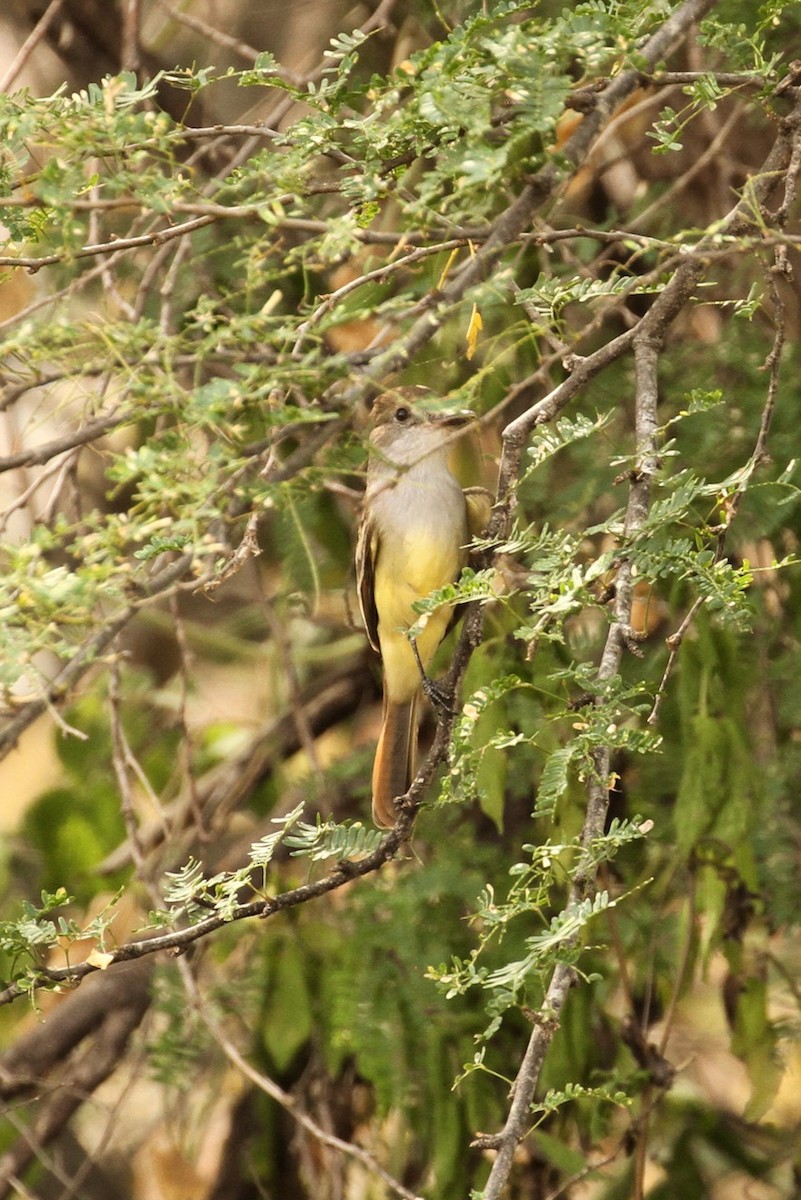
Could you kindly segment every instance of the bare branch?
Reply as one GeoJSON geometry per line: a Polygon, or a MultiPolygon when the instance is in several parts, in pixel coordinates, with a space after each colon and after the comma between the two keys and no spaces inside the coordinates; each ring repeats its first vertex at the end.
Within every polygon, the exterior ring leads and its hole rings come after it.
{"type": "Polygon", "coordinates": [[[73,259],[82,259],[147,246],[157,246],[174,239],[182,237],[210,224],[219,218],[215,215],[207,215],[176,225],[154,231],[150,233],[126,238],[117,238],[104,243],[85,246],[71,253],[53,254],[39,257],[21,256],[0,256],[0,266],[13,267],[24,267],[32,274],[44,267],[54,265],[73,259]]]}
{"type": "Polygon", "coordinates": [[[117,409],[105,415],[94,419],[83,426],[49,442],[0,458],[0,474],[25,466],[42,465],[67,452],[96,440],[116,428],[136,420],[136,415],[124,410],[117,409]]]}
{"type": "Polygon", "coordinates": [[[46,36],[52,24],[59,15],[65,0],[52,0],[49,4],[0,80],[0,93],[7,93],[24,68],[37,46],[46,36]]]}
{"type": "Polygon", "coordinates": [[[148,1009],[151,972],[149,964],[141,963],[134,966],[112,969],[93,980],[91,986],[67,998],[60,1007],[58,1019],[37,1024],[30,1033],[18,1039],[10,1051],[0,1059],[0,1096],[3,1100],[39,1092],[46,1077],[60,1064],[69,1062],[65,1075],[43,1104],[34,1122],[0,1158],[0,1199],[10,1195],[16,1178],[58,1134],[85,1100],[119,1065],[130,1039],[148,1009]],[[85,1041],[89,1042],[80,1054],[75,1051],[85,1041]]]}
{"type": "MultiPolygon", "coordinates": [[[[158,5],[172,20],[200,34],[213,44],[232,51],[250,63],[255,63],[259,55],[259,51],[237,38],[233,37],[214,26],[187,12],[180,9],[170,0],[157,0],[158,5]]],[[[281,68],[278,74],[287,79],[287,73],[281,68]]]]}
{"type": "Polygon", "coordinates": [[[140,28],[141,16],[141,0],[125,0],[125,5],[123,17],[122,43],[120,56],[122,69],[136,73],[140,70],[141,62],[140,28]]]}

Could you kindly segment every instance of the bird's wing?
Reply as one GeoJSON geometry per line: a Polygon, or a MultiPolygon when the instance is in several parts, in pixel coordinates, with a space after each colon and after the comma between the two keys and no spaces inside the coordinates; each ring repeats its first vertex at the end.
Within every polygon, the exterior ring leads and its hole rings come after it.
{"type": "Polygon", "coordinates": [[[468,529],[471,537],[480,537],[486,530],[490,520],[494,498],[488,490],[482,487],[468,487],[463,490],[467,511],[468,529]]]}
{"type": "Polygon", "coordinates": [[[374,523],[366,515],[362,521],[358,535],[356,553],[356,568],[359,603],[369,642],[376,651],[380,651],[378,636],[378,613],[375,600],[375,569],[379,548],[379,533],[374,523]]]}

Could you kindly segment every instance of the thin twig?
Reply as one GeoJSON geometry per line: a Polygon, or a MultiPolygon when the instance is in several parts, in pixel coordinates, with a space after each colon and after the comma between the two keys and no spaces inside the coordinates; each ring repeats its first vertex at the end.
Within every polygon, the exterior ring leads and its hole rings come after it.
{"type": "Polygon", "coordinates": [[[647,719],[647,724],[655,726],[659,717],[663,700],[666,693],[668,683],[672,675],[681,646],[698,613],[705,603],[705,597],[699,596],[694,601],[677,630],[666,639],[669,650],[669,656],[661,679],[655,694],[651,711],[647,719]]]}
{"type": "MultiPolygon", "coordinates": [[[[159,288],[159,295],[161,302],[159,314],[159,332],[165,339],[171,336],[177,323],[173,302],[182,269],[192,254],[192,243],[187,239],[179,242],[172,256],[172,260],[159,288]]],[[[140,317],[146,302],[146,282],[144,275],[139,291],[142,302],[141,308],[137,304],[136,317],[140,317]]]]}
{"type": "Polygon", "coordinates": [[[554,1190],[549,1193],[544,1200],[559,1200],[559,1197],[565,1196],[574,1186],[583,1182],[600,1171],[605,1167],[611,1165],[624,1151],[624,1147],[620,1146],[615,1150],[596,1162],[591,1163],[564,1181],[554,1190]]]}
{"type": "Polygon", "coordinates": [[[52,507],[57,503],[66,480],[74,465],[79,450],[75,450],[64,459],[46,464],[43,470],[35,475],[31,480],[0,513],[0,533],[5,533],[10,519],[13,514],[26,507],[36,493],[43,489],[53,475],[57,477],[50,490],[50,498],[47,503],[43,518],[47,523],[48,513],[52,513],[52,507]]]}
{"type": "Polygon", "coordinates": [[[735,125],[741,119],[743,106],[735,105],[731,113],[705,149],[694,161],[687,170],[682,173],[658,199],[637,214],[630,222],[632,233],[643,226],[656,213],[664,213],[674,202],[677,196],[684,192],[692,181],[698,177],[712,160],[716,158],[735,125]]]}
{"type": "MultiPolygon", "coordinates": [[[[625,341],[634,345],[637,389],[636,418],[637,462],[630,487],[626,518],[626,539],[633,539],[648,513],[651,480],[657,468],[657,355],[667,329],[687,301],[704,269],[701,254],[679,267],[661,294],[625,341]]],[[[517,1145],[527,1132],[531,1105],[547,1049],[552,1039],[573,978],[572,968],[560,962],[554,971],[512,1089],[512,1098],[504,1130],[490,1143],[498,1152],[483,1195],[485,1200],[499,1200],[506,1188],[517,1145]]],[[[574,905],[593,890],[591,845],[602,834],[608,805],[609,749],[601,746],[593,754],[594,771],[588,787],[588,801],[582,832],[584,857],[574,876],[569,905],[574,905]]],[[[551,396],[547,407],[537,403],[504,431],[504,452],[500,473],[499,500],[495,520],[501,532],[508,517],[523,444],[530,430],[553,412],[562,401],[559,386],[551,396]]],[[[739,202],[720,225],[728,234],[736,231],[749,216],[754,201],[761,204],[769,197],[791,157],[801,118],[801,99],[797,97],[794,113],[784,126],[755,184],[755,196],[739,202]]],[[[608,679],[618,671],[623,651],[631,639],[630,620],[632,588],[631,564],[624,557],[617,571],[614,616],[598,666],[598,679],[608,679]]],[[[693,5],[684,5],[672,15],[681,25],[673,31],[676,36],[701,14],[693,5]]],[[[584,359],[573,370],[584,376],[588,359],[584,359]]],[[[598,352],[589,358],[599,363],[605,356],[598,352]]]]}
{"type": "MultiPolygon", "coordinates": [[[[24,1128],[20,1138],[0,1156],[0,1200],[5,1200],[14,1186],[13,1182],[35,1158],[43,1161],[42,1150],[59,1134],[85,1101],[117,1068],[149,1005],[150,969],[141,963],[136,970],[112,972],[97,980],[93,988],[65,1000],[62,1010],[69,1014],[60,1022],[45,1022],[22,1036],[0,1060],[0,1084],[4,1097],[27,1093],[32,1088],[39,1089],[43,1073],[65,1063],[68,1069],[49,1092],[33,1121],[24,1128]],[[31,1067],[37,1073],[31,1078],[31,1067]]],[[[59,1178],[65,1187],[71,1181],[65,1174],[59,1178]]],[[[4,1114],[9,1116],[10,1109],[4,1105],[4,1114]]]]}
{"type": "Polygon", "coordinates": [[[141,0],[125,0],[123,15],[122,40],[120,58],[122,69],[137,74],[141,67],[140,25],[141,21],[141,0]]]}
{"type": "Polygon", "coordinates": [[[261,554],[261,549],[258,542],[258,532],[259,514],[255,511],[249,516],[245,530],[239,543],[229,554],[227,558],[218,569],[213,578],[204,584],[202,590],[205,595],[211,595],[226,581],[243,569],[245,565],[261,554]]]}
{"type": "MultiPolygon", "coordinates": [[[[322,771],[319,752],[303,702],[301,685],[292,652],[292,646],[284,623],[275,611],[273,599],[265,593],[263,577],[257,573],[256,587],[261,600],[261,607],[275,648],[282,677],[287,684],[290,709],[296,725],[298,740],[308,761],[313,777],[310,783],[316,780],[319,785],[322,775],[322,771]]],[[[314,788],[310,787],[310,792],[314,795],[314,788]]]]}
{"type": "Polygon", "coordinates": [[[44,712],[55,709],[75,684],[90,668],[114,641],[118,635],[141,609],[157,600],[169,596],[174,588],[179,587],[192,568],[193,556],[187,553],[163,569],[144,586],[139,597],[123,607],[107,621],[98,631],[82,644],[74,656],[43,688],[40,694],[25,702],[17,713],[0,731],[0,759],[4,758],[16,745],[23,732],[44,712]]]}
{"type": "MultiPolygon", "coordinates": [[[[170,0],[157,0],[158,5],[173,21],[190,29],[215,45],[231,51],[252,64],[256,62],[260,52],[240,39],[223,32],[214,26],[193,15],[180,9],[170,0]]],[[[284,69],[279,67],[276,72],[283,78],[288,78],[293,84],[297,82],[284,69]]]]}
{"type": "MultiPolygon", "coordinates": [[[[773,267],[767,276],[773,305],[774,335],[772,346],[764,365],[769,374],[768,388],[760,420],[760,424],[754,448],[747,462],[740,472],[736,488],[726,499],[723,523],[716,538],[713,562],[719,562],[725,554],[727,535],[755,473],[768,459],[767,444],[774,417],[779,388],[781,359],[786,337],[786,319],[785,306],[778,284],[778,279],[791,273],[785,247],[780,242],[775,246],[773,267]]],[[[666,639],[669,655],[647,721],[651,726],[657,723],[667,686],[675,667],[681,647],[698,613],[706,602],[706,597],[698,595],[676,631],[666,639]]],[[[786,217],[796,189],[801,165],[801,136],[796,135],[785,180],[784,198],[776,216],[780,228],[786,217]]]]}
{"type": "Polygon", "coordinates": [[[179,655],[179,667],[178,674],[180,687],[178,705],[176,716],[178,725],[180,762],[189,811],[193,819],[195,836],[201,844],[209,839],[204,810],[199,795],[193,760],[193,739],[187,716],[187,707],[190,691],[190,671],[191,655],[182,614],[178,602],[178,596],[174,594],[170,599],[170,607],[179,655]]]}
{"type": "MultiPolygon", "coordinates": [[[[237,906],[221,915],[214,914],[187,928],[155,935],[121,945],[110,952],[106,965],[136,960],[167,951],[183,951],[199,940],[224,927],[257,917],[264,919],[339,889],[357,878],[373,873],[394,857],[409,836],[420,798],[434,771],[433,765],[415,781],[409,810],[402,813],[396,825],[373,852],[361,859],[342,861],[327,875],[313,882],[301,885],[266,900],[261,899],[237,906]]],[[[42,968],[35,973],[35,982],[43,986],[67,982],[76,982],[97,971],[99,967],[92,962],[84,962],[57,968],[42,968]]],[[[0,1005],[7,1004],[28,992],[28,988],[13,982],[0,992],[0,1005]]]]}
{"type": "MultiPolygon", "coordinates": [[[[112,761],[120,794],[121,810],[132,858],[138,878],[146,888],[151,904],[156,908],[163,907],[163,898],[154,880],[152,869],[148,864],[140,836],[139,826],[129,772],[133,767],[137,776],[142,783],[144,774],[136,761],[124,730],[121,708],[120,658],[115,655],[109,674],[109,697],[110,725],[112,737],[112,761]]],[[[153,796],[149,784],[147,790],[153,796]]]]}
{"type": "MultiPolygon", "coordinates": [[[[367,283],[381,281],[427,257],[462,247],[469,244],[471,239],[461,237],[416,248],[352,279],[324,297],[322,301],[298,329],[292,355],[299,356],[303,342],[311,329],[328,312],[347,296],[367,283]]],[[[403,244],[404,238],[402,234],[398,234],[397,249],[403,244]]]]}
{"type": "Polygon", "coordinates": [[[225,1055],[241,1074],[283,1108],[301,1128],[322,1145],[358,1162],[371,1174],[379,1178],[390,1191],[404,1200],[423,1200],[411,1192],[385,1170],[373,1155],[355,1143],[347,1141],[327,1132],[305,1112],[300,1108],[295,1098],[248,1062],[211,1014],[208,1005],[203,1002],[199,989],[186,960],[181,960],[181,972],[187,992],[196,1012],[225,1055]]]}
{"type": "Polygon", "coordinates": [[[69,254],[52,254],[39,257],[25,256],[0,256],[0,266],[25,268],[31,273],[35,273],[44,267],[58,264],[68,259],[80,259],[142,247],[160,245],[168,241],[185,236],[212,223],[219,218],[215,215],[207,215],[179,224],[156,230],[150,233],[124,238],[115,238],[106,242],[82,247],[69,254]]]}
{"type": "Polygon", "coordinates": [[[66,0],[52,0],[19,50],[16,56],[0,79],[0,93],[7,92],[18,77],[36,48],[46,36],[52,24],[60,12],[66,0]]]}
{"type": "Polygon", "coordinates": [[[45,464],[60,455],[96,440],[114,429],[137,420],[139,416],[134,412],[115,408],[111,412],[96,418],[79,428],[50,441],[13,454],[0,457],[0,474],[22,467],[45,464]]]}

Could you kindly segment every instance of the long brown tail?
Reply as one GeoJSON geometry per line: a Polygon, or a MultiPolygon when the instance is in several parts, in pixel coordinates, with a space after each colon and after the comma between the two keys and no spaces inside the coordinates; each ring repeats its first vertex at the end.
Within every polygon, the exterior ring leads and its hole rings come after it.
{"type": "Polygon", "coordinates": [[[393,800],[406,792],[414,775],[417,729],[415,716],[417,697],[408,703],[402,704],[388,702],[385,698],[382,728],[377,747],[372,777],[372,812],[375,825],[384,828],[392,828],[396,822],[398,814],[393,800]]]}

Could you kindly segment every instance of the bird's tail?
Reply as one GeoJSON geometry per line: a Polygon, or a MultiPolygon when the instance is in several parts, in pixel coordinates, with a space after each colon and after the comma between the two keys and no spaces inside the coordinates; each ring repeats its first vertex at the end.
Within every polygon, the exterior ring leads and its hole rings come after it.
{"type": "Polygon", "coordinates": [[[407,703],[396,703],[385,699],[384,704],[382,728],[377,747],[372,777],[372,812],[375,825],[384,828],[393,828],[398,816],[394,800],[406,792],[414,776],[417,738],[416,708],[417,696],[407,703]]]}

